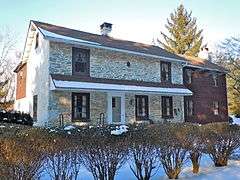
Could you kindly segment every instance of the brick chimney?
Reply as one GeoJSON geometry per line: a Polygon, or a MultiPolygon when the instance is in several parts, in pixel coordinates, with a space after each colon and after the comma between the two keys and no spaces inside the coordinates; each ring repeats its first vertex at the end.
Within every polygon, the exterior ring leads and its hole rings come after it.
{"type": "Polygon", "coordinates": [[[109,36],[110,32],[111,34],[112,28],[112,24],[110,23],[104,22],[101,26],[100,24],[101,35],[108,36],[109,36]]]}

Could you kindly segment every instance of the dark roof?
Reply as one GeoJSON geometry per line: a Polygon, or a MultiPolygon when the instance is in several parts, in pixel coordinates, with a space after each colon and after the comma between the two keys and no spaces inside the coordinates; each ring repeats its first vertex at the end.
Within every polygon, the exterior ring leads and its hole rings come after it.
{"type": "Polygon", "coordinates": [[[86,82],[99,83],[110,84],[127,85],[142,86],[149,87],[153,87],[172,88],[187,88],[182,84],[177,84],[153,82],[140,81],[132,80],[127,80],[111,79],[99,78],[89,77],[85,77],[70,75],[52,74],[51,75],[51,76],[53,80],[67,81],[86,82]]]}
{"type": "Polygon", "coordinates": [[[178,55],[169,52],[157,46],[145,44],[137,42],[130,41],[117,39],[112,37],[101,35],[85,32],[68,28],[54,25],[46,23],[35,21],[30,21],[32,22],[39,28],[43,29],[50,32],[61,35],[77,39],[94,42],[101,44],[101,46],[119,49],[121,50],[134,51],[132,52],[142,53],[150,55],[159,56],[167,58],[171,58],[176,59],[187,62],[189,62],[189,65],[195,66],[201,68],[211,70],[216,70],[222,72],[227,72],[227,70],[226,69],[211,62],[210,61],[201,59],[197,57],[193,57],[178,55]]]}
{"type": "Polygon", "coordinates": [[[168,58],[172,58],[177,59],[182,61],[186,61],[184,58],[169,52],[157,46],[145,44],[137,42],[130,41],[117,39],[112,37],[95,34],[81,31],[68,28],[54,25],[46,23],[36,21],[32,21],[37,27],[46,30],[50,32],[69,37],[98,43],[102,45],[102,46],[119,49],[123,50],[132,51],[139,53],[142,53],[150,55],[160,56],[168,58]]]}
{"type": "Polygon", "coordinates": [[[212,61],[202,59],[198,57],[186,56],[184,56],[189,62],[190,63],[189,66],[192,66],[190,65],[205,69],[214,70],[222,72],[227,72],[227,69],[224,68],[218,65],[211,62],[212,61]]]}

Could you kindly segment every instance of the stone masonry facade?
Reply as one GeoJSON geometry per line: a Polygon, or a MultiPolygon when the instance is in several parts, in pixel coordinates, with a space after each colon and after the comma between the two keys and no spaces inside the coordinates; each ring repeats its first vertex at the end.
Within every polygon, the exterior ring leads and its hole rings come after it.
{"type": "MultiPolygon", "coordinates": [[[[161,82],[160,63],[159,59],[126,54],[118,52],[112,52],[112,51],[94,48],[90,48],[90,76],[92,77],[113,79],[130,80],[134,80],[150,82],[161,82]],[[130,63],[130,67],[126,65],[130,63]]],[[[57,74],[72,75],[72,46],[67,44],[62,43],[50,42],[49,49],[49,74],[57,74]]],[[[48,107],[49,115],[49,125],[58,125],[59,113],[65,113],[69,114],[69,118],[65,118],[65,122],[71,123],[71,111],[72,107],[71,100],[72,96],[70,91],[49,91],[49,103],[48,107]]],[[[90,115],[91,123],[96,123],[100,117],[100,113],[104,113],[107,120],[107,93],[103,92],[96,92],[90,91],[90,115]]],[[[161,109],[161,95],[148,95],[149,101],[149,118],[154,121],[163,121],[161,109]]],[[[125,108],[126,110],[125,115],[127,123],[135,123],[135,94],[131,93],[125,93],[125,108]]],[[[183,96],[173,96],[173,106],[174,112],[173,111],[174,118],[170,120],[174,122],[184,121],[183,96]]],[[[176,63],[171,63],[172,69],[172,84],[183,84],[182,67],[181,63],[176,63]]],[[[76,46],[80,48],[87,48],[82,46],[76,46]]]]}

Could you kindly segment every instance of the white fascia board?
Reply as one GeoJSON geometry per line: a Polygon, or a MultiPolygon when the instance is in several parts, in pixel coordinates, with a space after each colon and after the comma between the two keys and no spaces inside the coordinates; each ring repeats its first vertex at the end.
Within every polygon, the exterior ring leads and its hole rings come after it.
{"type": "Polygon", "coordinates": [[[111,91],[118,92],[128,92],[147,93],[155,94],[170,95],[182,95],[187,96],[192,95],[192,93],[189,89],[183,88],[172,88],[152,87],[141,86],[129,85],[123,85],[113,84],[97,83],[87,82],[67,81],[57,80],[53,80],[53,82],[54,88],[51,88],[51,90],[75,90],[100,91],[107,92],[111,91]]]}
{"type": "Polygon", "coordinates": [[[87,46],[95,48],[105,49],[108,50],[115,51],[132,54],[134,55],[147,56],[145,57],[159,58],[166,61],[170,61],[181,62],[186,63],[186,61],[174,58],[172,58],[161,56],[154,55],[138,52],[127,50],[116,48],[108,47],[96,42],[83,40],[69,37],[62,35],[57,34],[52,32],[50,32],[41,28],[38,28],[43,35],[44,35],[45,39],[47,39],[51,41],[67,43],[80,45],[87,46]]]}

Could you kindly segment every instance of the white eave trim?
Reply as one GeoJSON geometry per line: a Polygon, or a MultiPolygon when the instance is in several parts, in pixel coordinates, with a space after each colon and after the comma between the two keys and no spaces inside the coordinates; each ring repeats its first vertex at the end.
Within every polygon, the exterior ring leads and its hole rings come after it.
{"type": "Polygon", "coordinates": [[[50,90],[68,90],[75,91],[73,90],[86,91],[93,91],[112,92],[110,91],[119,92],[125,92],[144,93],[152,94],[171,95],[175,95],[188,96],[192,95],[192,93],[189,89],[183,88],[172,88],[152,87],[141,86],[129,85],[107,84],[103,83],[83,82],[72,81],[68,81],[56,80],[53,79],[51,84],[50,85],[50,90]]]}
{"type": "Polygon", "coordinates": [[[96,42],[83,40],[82,39],[72,38],[67,36],[61,35],[45,30],[41,28],[38,28],[39,30],[43,35],[45,39],[52,41],[65,43],[81,45],[90,47],[103,49],[120,52],[127,53],[135,55],[145,56],[147,57],[158,58],[166,61],[170,61],[181,62],[186,63],[186,61],[174,58],[167,57],[163,56],[154,55],[138,52],[127,50],[117,48],[107,47],[109,46],[104,46],[101,44],[96,42]]]}

